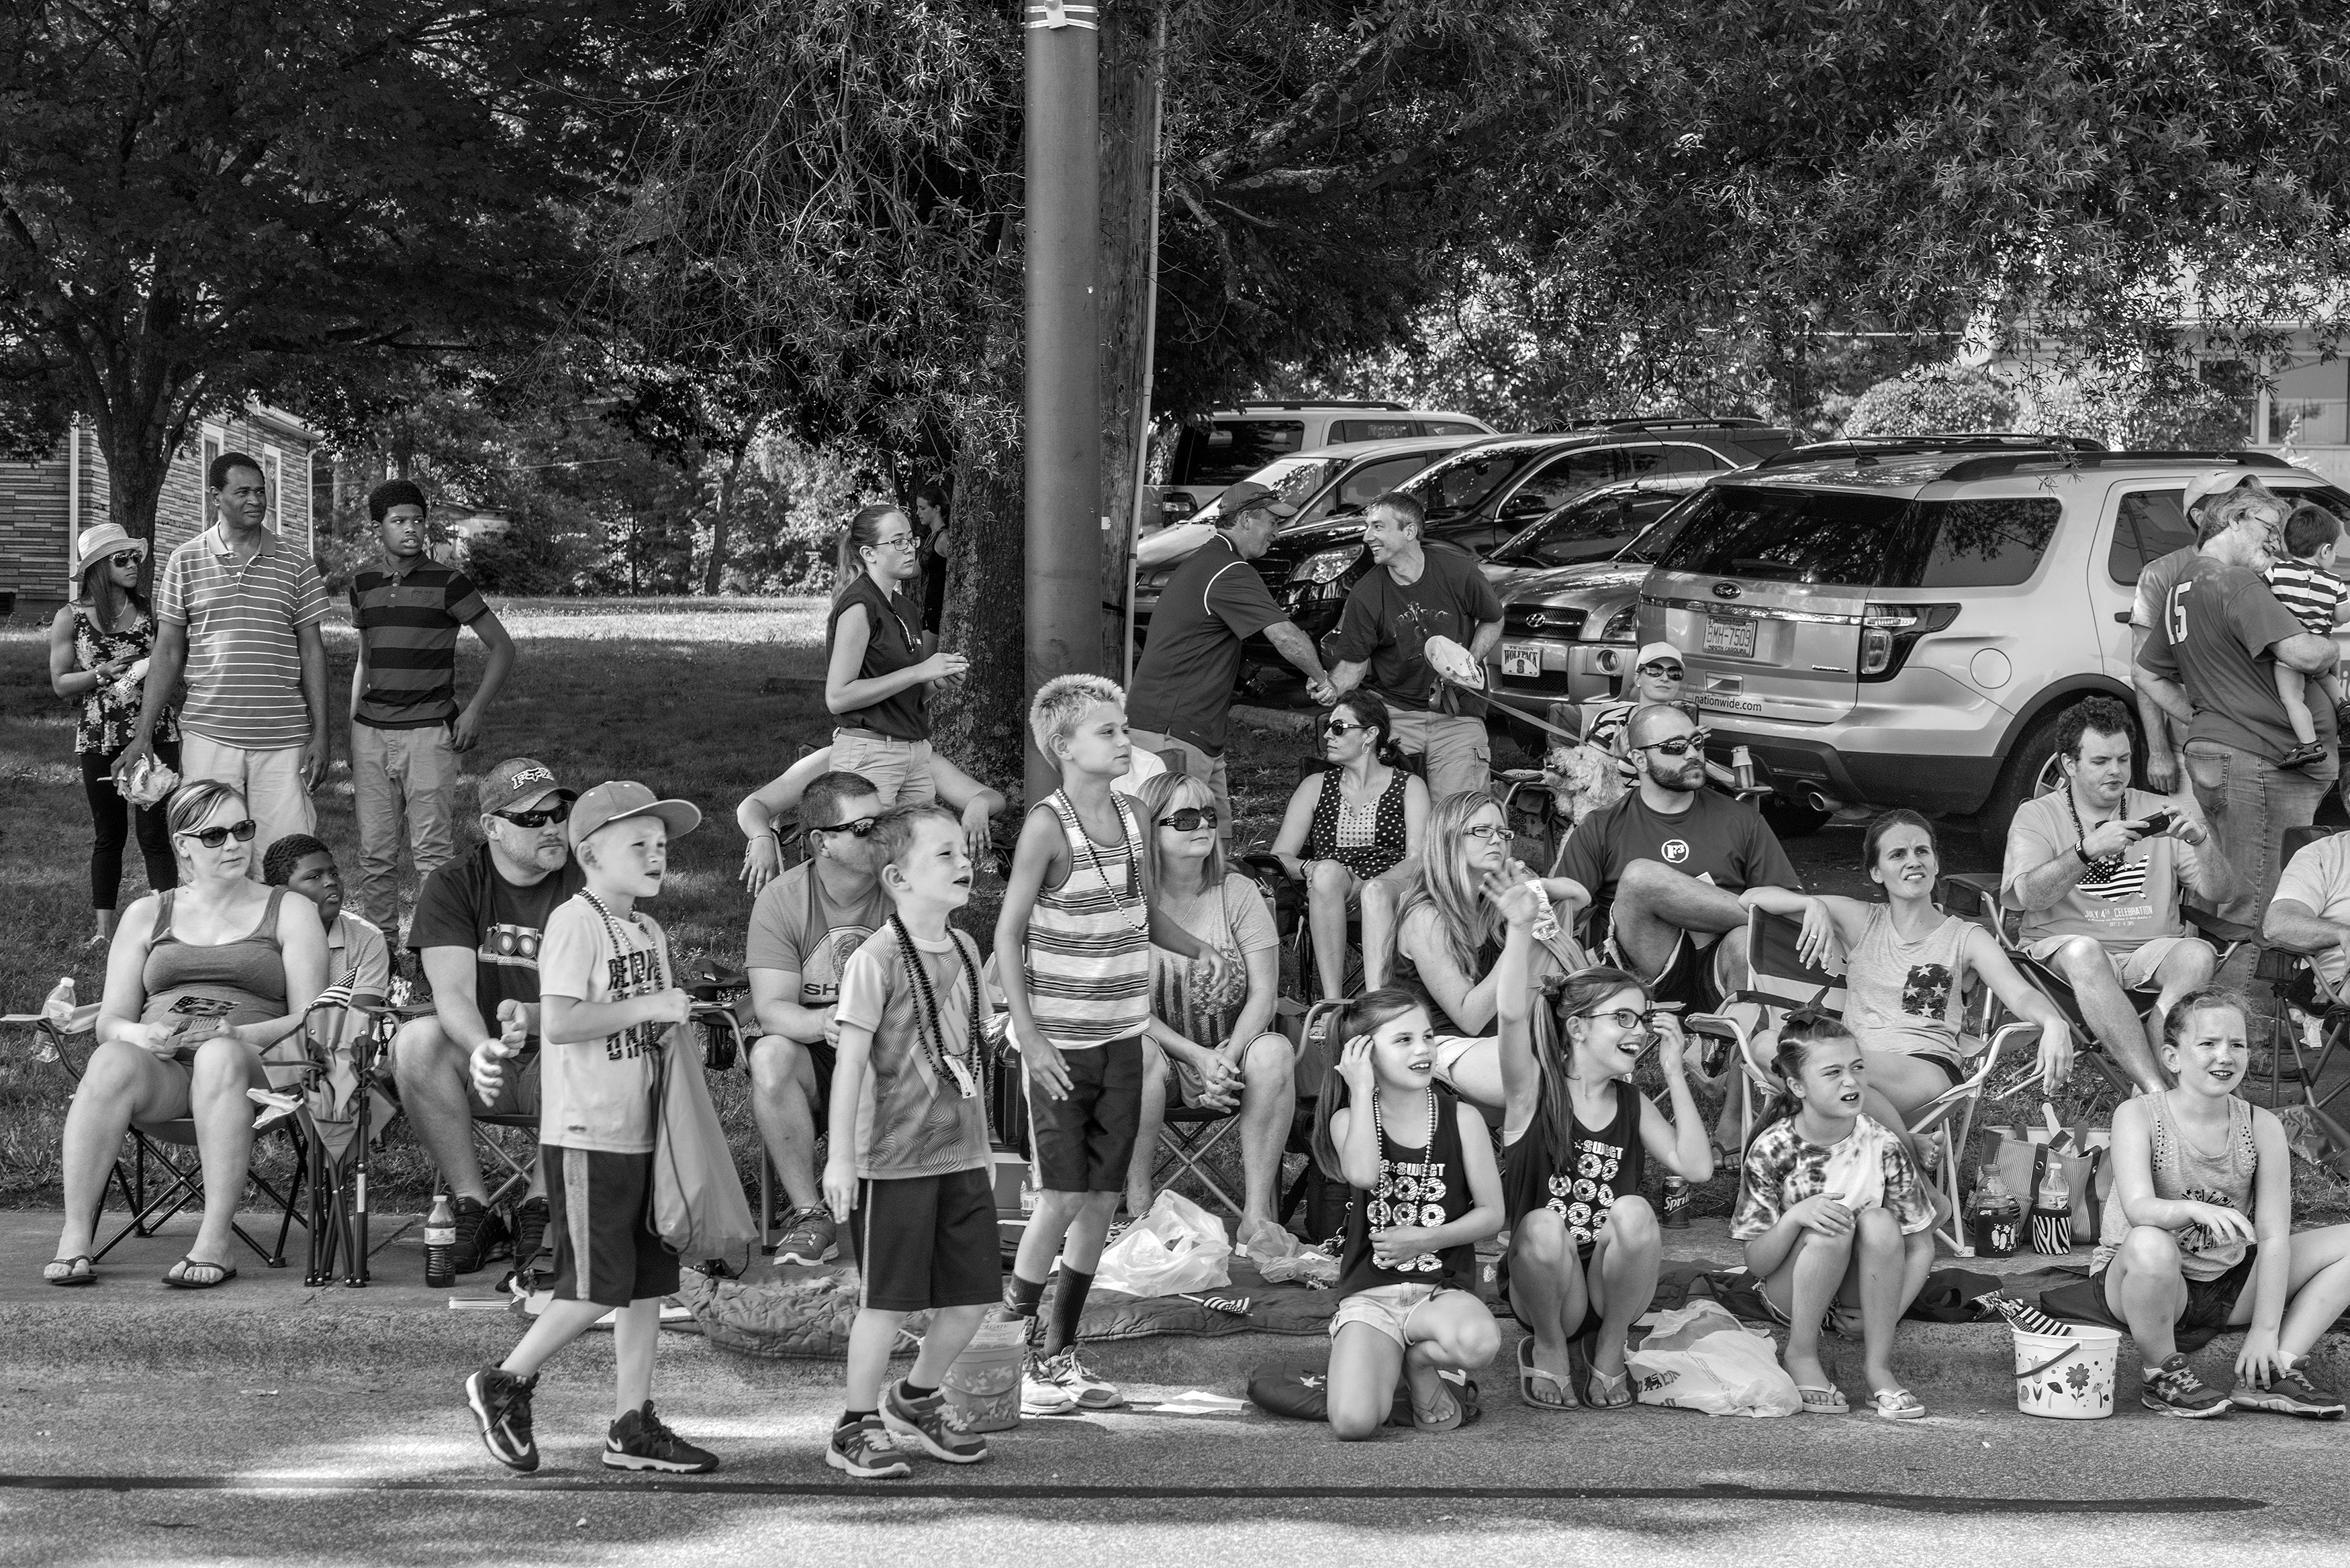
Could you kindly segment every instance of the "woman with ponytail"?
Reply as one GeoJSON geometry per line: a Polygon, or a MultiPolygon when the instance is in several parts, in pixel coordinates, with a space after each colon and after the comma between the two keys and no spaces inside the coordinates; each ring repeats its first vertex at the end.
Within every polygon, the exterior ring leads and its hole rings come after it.
{"type": "Polygon", "coordinates": [[[1867,1384],[1877,1415],[1896,1420],[1923,1417],[1926,1408],[1896,1377],[1889,1362],[1898,1322],[1924,1282],[1933,1261],[1932,1209],[1901,1138],[1862,1111],[1866,1070],[1862,1051],[1844,1023],[1830,1015],[1804,1008],[1791,1015],[1780,1031],[1773,1074],[1780,1085],[1746,1153],[1743,1196],[1731,1228],[1772,1312],[1789,1331],[1783,1363],[1797,1386],[1805,1414],[1843,1414],[1850,1407],[1818,1360],[1818,1338],[1825,1320],[1859,1318],[1867,1384]]]}
{"type": "Polygon", "coordinates": [[[1415,1428],[1440,1432],[1461,1425],[1467,1413],[1447,1376],[1484,1366],[1498,1350],[1498,1329],[1476,1292],[1476,1243],[1499,1232],[1503,1219],[1501,1187],[1483,1119],[1434,1082],[1434,1041],[1427,1010],[1409,992],[1382,989],[1341,1005],[1330,1020],[1326,1038],[1342,1043],[1335,1074],[1319,1098],[1312,1142],[1324,1171],[1351,1187],[1326,1392],[1329,1424],[1343,1441],[1374,1437],[1391,1412],[1398,1376],[1407,1379],[1415,1428]]]}
{"type": "Polygon", "coordinates": [[[1431,805],[1425,782],[1404,769],[1392,736],[1392,719],[1381,698],[1360,691],[1342,697],[1320,726],[1326,769],[1302,781],[1294,793],[1272,851],[1292,875],[1305,882],[1320,996],[1335,998],[1346,994],[1346,915],[1360,902],[1364,952],[1386,954],[1395,911],[1417,867],[1431,805]]]}
{"type": "Polygon", "coordinates": [[[1521,1402],[1547,1410],[1575,1406],[1569,1345],[1579,1335],[1590,1371],[1583,1399],[1599,1408],[1627,1406],[1634,1399],[1626,1360],[1627,1330],[1653,1302],[1661,1260],[1660,1221],[1641,1190],[1650,1159],[1691,1183],[1708,1180],[1714,1170],[1706,1129],[1686,1080],[1683,1034],[1676,1016],[1651,1009],[1647,990],[1619,969],[1590,967],[1565,977],[1557,992],[1555,1040],[1534,1040],[1527,972],[1539,893],[1520,884],[1497,898],[1509,929],[1501,962],[1499,1065],[1505,1088],[1500,1168],[1512,1241],[1499,1282],[1528,1335],[1519,1343],[1517,1376],[1521,1402]],[[1653,1040],[1673,1108],[1670,1119],[1628,1085],[1635,1065],[1653,1040]]]}
{"type": "Polygon", "coordinates": [[[839,721],[833,738],[832,767],[869,780],[882,806],[933,801],[929,684],[962,675],[969,666],[965,658],[934,650],[935,638],[924,631],[920,607],[902,589],[920,575],[914,531],[902,508],[886,504],[865,507],[855,515],[843,536],[839,573],[842,585],[835,598],[827,626],[827,707],[839,721]]]}

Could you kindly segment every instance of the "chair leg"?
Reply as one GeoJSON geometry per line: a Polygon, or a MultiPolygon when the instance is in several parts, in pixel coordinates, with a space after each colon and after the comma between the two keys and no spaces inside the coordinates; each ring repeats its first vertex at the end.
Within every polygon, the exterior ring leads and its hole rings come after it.
{"type": "Polygon", "coordinates": [[[771,1157],[766,1151],[763,1141],[760,1166],[760,1198],[759,1230],[762,1254],[773,1255],[776,1250],[774,1193],[777,1177],[771,1157]]]}
{"type": "Polygon", "coordinates": [[[1236,1218],[1243,1213],[1243,1205],[1231,1197],[1201,1163],[1237,1125],[1237,1117],[1225,1117],[1208,1125],[1211,1130],[1186,1135],[1182,1128],[1201,1124],[1167,1124],[1153,1167],[1153,1186],[1167,1186],[1189,1174],[1204,1187],[1236,1218]],[[1176,1173],[1172,1179],[1165,1179],[1170,1169],[1176,1173]]]}

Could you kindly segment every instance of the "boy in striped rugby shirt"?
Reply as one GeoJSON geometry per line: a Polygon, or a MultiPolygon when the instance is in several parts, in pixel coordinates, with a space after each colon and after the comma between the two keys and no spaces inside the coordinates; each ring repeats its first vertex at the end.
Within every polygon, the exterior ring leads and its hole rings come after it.
{"type": "MultiPolygon", "coordinates": [[[[2332,570],[2341,533],[2340,522],[2322,506],[2305,502],[2294,506],[2284,527],[2283,546],[2290,558],[2276,562],[2267,577],[2274,597],[2312,633],[2330,637],[2338,624],[2350,618],[2350,587],[2332,570]]],[[[2305,688],[2314,679],[2337,714],[2343,708],[2345,691],[2336,676],[2310,678],[2279,660],[2272,667],[2278,693],[2298,743],[2280,760],[2280,766],[2298,769],[2323,759],[2326,753],[2317,742],[2305,688]]]]}
{"type": "Polygon", "coordinates": [[[377,485],[367,501],[387,563],[385,568],[362,570],[354,576],[349,597],[360,643],[350,711],[354,801],[360,839],[359,913],[389,932],[399,929],[398,865],[402,837],[410,838],[419,884],[454,856],[452,799],[458,753],[475,745],[487,709],[508,676],[515,655],[513,641],[469,578],[427,554],[426,501],[420,487],[404,479],[377,485]],[[471,626],[488,651],[479,690],[461,712],[454,697],[455,650],[460,627],[471,626]]]}
{"type": "Polygon", "coordinates": [[[1011,1038],[1022,1054],[1037,1196],[1016,1256],[1005,1309],[1015,1317],[1035,1321],[1056,1252],[1063,1262],[1051,1322],[1024,1372],[1023,1412],[1041,1415],[1122,1405],[1117,1388],[1092,1376],[1076,1355],[1077,1325],[1131,1158],[1141,1111],[1144,1033],[1150,1022],[1151,945],[1198,961],[1210,990],[1223,982],[1224,957],[1158,910],[1144,880],[1144,828],[1133,803],[1112,788],[1131,762],[1123,691],[1102,677],[1073,673],[1048,680],[1032,701],[1028,722],[1037,749],[1060,768],[1062,788],[1027,813],[1015,852],[995,933],[998,977],[1009,1008],[1011,1038]]]}

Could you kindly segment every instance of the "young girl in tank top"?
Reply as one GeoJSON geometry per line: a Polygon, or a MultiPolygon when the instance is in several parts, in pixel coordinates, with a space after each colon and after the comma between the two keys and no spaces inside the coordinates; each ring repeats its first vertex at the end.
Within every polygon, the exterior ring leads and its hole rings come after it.
{"type": "Polygon", "coordinates": [[[1409,992],[1381,989],[1343,1005],[1330,1022],[1329,1038],[1342,1042],[1335,1077],[1319,1100],[1313,1148],[1324,1170],[1352,1187],[1327,1385],[1328,1420],[1342,1441],[1373,1437],[1390,1414],[1399,1376],[1408,1381],[1414,1427],[1440,1432],[1462,1424],[1466,1409],[1446,1374],[1471,1371],[1492,1361],[1500,1342],[1492,1317],[1475,1293],[1475,1242],[1498,1233],[1503,1215],[1500,1182],[1483,1119],[1434,1082],[1434,1039],[1426,1009],[1409,992]]]}
{"type": "Polygon", "coordinates": [[[1501,1169],[1511,1241],[1503,1279],[1514,1314],[1529,1331],[1516,1351],[1520,1401],[1543,1409],[1567,1409],[1577,1403],[1569,1358],[1569,1343],[1579,1332],[1591,1371],[1583,1395],[1594,1407],[1621,1407],[1634,1399],[1625,1359],[1628,1329],[1653,1300],[1661,1260],[1660,1221],[1642,1191],[1648,1160],[1694,1183],[1708,1180],[1714,1170],[1706,1128],[1687,1084],[1679,1020],[1649,1009],[1648,992],[1627,973],[1609,968],[1586,969],[1565,978],[1557,998],[1555,1038],[1534,1041],[1527,971],[1538,893],[1523,886],[1493,891],[1509,927],[1502,961],[1500,1065],[1505,1086],[1501,1169]],[[1657,1042],[1673,1112],[1670,1121],[1628,1084],[1635,1065],[1651,1038],[1657,1042]]]}
{"type": "Polygon", "coordinates": [[[2223,1415],[2232,1407],[2319,1417],[2341,1417],[2345,1401],[2307,1376],[2308,1352],[2350,1302],[2350,1224],[2293,1233],[2290,1157],[2280,1119],[2236,1096],[2248,1060],[2245,1004],[2237,993],[2209,987],[2184,996],[2165,1019],[2163,1065],[2178,1081],[2168,1092],[2126,1100],[2114,1114],[2111,1161],[2114,1181],[2105,1203],[2094,1268],[2108,1311],[2127,1328],[2143,1363],[2142,1404],[2168,1415],[2197,1419],[2223,1415]],[[2230,1326],[2246,1330],[2230,1395],[2202,1383],[2177,1347],[2181,1331],[2201,1339],[2230,1326]]]}

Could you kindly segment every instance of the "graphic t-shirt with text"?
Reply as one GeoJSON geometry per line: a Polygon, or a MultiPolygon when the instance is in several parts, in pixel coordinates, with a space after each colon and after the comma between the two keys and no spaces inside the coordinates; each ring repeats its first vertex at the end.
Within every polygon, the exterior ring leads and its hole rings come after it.
{"type": "MultiPolygon", "coordinates": [[[[561,1147],[619,1153],[646,1153],[652,1148],[659,1056],[669,1025],[648,1023],[588,1041],[546,1041],[541,1070],[541,1142],[561,1147]]],[[[539,971],[543,993],[597,1004],[650,995],[670,988],[666,935],[644,914],[618,915],[583,892],[553,911],[540,949],[539,971]]]]}
{"type": "Polygon", "coordinates": [[[859,902],[838,907],[825,896],[812,859],[784,872],[761,891],[752,912],[745,949],[744,967],[799,974],[797,1002],[812,1011],[834,1006],[839,999],[841,978],[847,961],[889,918],[892,906],[876,880],[859,902]]]}

